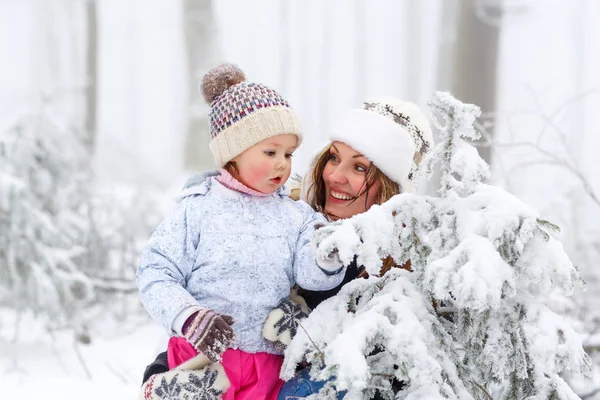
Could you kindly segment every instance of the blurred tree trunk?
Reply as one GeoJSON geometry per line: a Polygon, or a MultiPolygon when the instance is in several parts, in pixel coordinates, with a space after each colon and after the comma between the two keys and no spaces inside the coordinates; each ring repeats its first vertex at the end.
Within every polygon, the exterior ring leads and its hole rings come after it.
{"type": "Polygon", "coordinates": [[[94,154],[95,150],[97,131],[97,98],[98,76],[97,72],[98,60],[98,39],[97,16],[97,5],[95,0],[88,0],[85,5],[86,17],[87,40],[86,57],[86,81],[87,85],[86,98],[85,131],[85,144],[89,150],[90,154],[94,154]]]}
{"type": "Polygon", "coordinates": [[[203,170],[215,167],[208,145],[211,138],[208,127],[208,106],[199,94],[198,87],[204,73],[213,65],[216,54],[216,28],[213,16],[211,0],[184,0],[184,26],[186,42],[188,66],[190,80],[189,118],[188,131],[185,146],[185,167],[192,170],[203,170]]]}
{"type": "Polygon", "coordinates": [[[441,5],[442,9],[441,14],[439,32],[439,48],[438,55],[439,57],[437,75],[437,85],[439,90],[450,91],[452,87],[453,64],[454,50],[456,42],[458,19],[458,9],[459,7],[458,0],[444,0],[441,5]]]}
{"type": "Polygon", "coordinates": [[[287,0],[279,3],[280,10],[279,29],[279,43],[280,63],[279,72],[280,82],[278,87],[284,96],[289,95],[290,70],[291,70],[290,57],[290,4],[287,0]]]}
{"type": "Polygon", "coordinates": [[[422,80],[422,73],[423,69],[422,64],[422,43],[419,33],[425,30],[421,23],[420,14],[424,11],[421,3],[409,1],[405,3],[404,8],[403,35],[403,43],[405,58],[403,69],[405,69],[404,84],[405,87],[403,96],[405,100],[415,101],[418,99],[422,80]]]}
{"type": "MultiPolygon", "coordinates": [[[[479,7],[487,7],[482,13],[495,12],[500,13],[502,5],[494,2],[473,0],[462,0],[457,2],[458,12],[456,20],[456,34],[453,46],[452,64],[452,80],[450,89],[454,96],[464,102],[473,103],[481,107],[483,113],[495,111],[496,105],[497,66],[499,39],[499,23],[485,23],[477,12],[479,7]]],[[[491,163],[491,147],[487,146],[478,148],[480,154],[486,162],[491,163]]],[[[493,134],[493,130],[489,129],[488,133],[493,134]]]]}
{"type": "Polygon", "coordinates": [[[356,102],[355,106],[359,106],[362,102],[366,101],[367,86],[366,59],[367,61],[366,32],[366,13],[365,0],[355,0],[354,3],[355,35],[355,63],[356,69],[355,73],[356,79],[356,102]]]}
{"type": "MultiPolygon", "coordinates": [[[[331,16],[330,3],[326,1],[320,3],[323,14],[321,38],[321,44],[319,66],[319,74],[321,78],[319,81],[319,122],[318,129],[322,132],[327,132],[329,127],[328,122],[330,114],[330,99],[331,53],[331,33],[329,21],[331,16]]],[[[307,84],[306,81],[301,84],[307,84]]]]}

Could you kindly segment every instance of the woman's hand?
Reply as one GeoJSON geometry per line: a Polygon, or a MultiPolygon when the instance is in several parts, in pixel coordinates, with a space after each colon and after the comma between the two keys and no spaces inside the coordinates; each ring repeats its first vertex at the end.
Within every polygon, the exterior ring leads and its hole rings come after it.
{"type": "Polygon", "coordinates": [[[263,327],[263,337],[274,344],[281,351],[285,350],[297,332],[300,321],[308,316],[308,310],[304,311],[301,305],[288,298],[282,301],[277,307],[270,312],[263,327]]]}

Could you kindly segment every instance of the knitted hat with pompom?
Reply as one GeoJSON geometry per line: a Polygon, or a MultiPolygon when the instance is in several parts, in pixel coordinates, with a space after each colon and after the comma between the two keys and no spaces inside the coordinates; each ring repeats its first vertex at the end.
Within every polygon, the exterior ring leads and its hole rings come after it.
{"type": "Polygon", "coordinates": [[[222,166],[249,148],[266,139],[279,134],[295,134],[298,138],[298,147],[302,140],[301,126],[298,116],[285,99],[272,89],[262,84],[247,82],[244,73],[238,66],[231,64],[223,64],[213,68],[202,78],[201,90],[204,98],[211,107],[209,115],[209,127],[211,135],[210,148],[217,165],[222,166]]]}

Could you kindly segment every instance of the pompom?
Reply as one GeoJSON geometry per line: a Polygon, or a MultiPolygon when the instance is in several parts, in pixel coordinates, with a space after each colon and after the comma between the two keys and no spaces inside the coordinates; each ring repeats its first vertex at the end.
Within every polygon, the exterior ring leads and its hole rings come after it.
{"type": "Polygon", "coordinates": [[[225,92],[230,87],[246,80],[244,72],[236,64],[221,64],[209,70],[203,77],[201,85],[201,91],[206,102],[210,104],[225,92]]]}

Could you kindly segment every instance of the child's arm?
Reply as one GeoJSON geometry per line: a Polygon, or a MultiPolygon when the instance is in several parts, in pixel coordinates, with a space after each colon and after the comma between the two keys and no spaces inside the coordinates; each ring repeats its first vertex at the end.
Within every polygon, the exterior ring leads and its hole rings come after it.
{"type": "Polygon", "coordinates": [[[190,220],[189,215],[193,213],[193,207],[199,207],[199,199],[195,196],[188,196],[181,201],[177,209],[162,222],[152,236],[142,255],[136,276],[141,301],[150,315],[164,326],[170,334],[183,336],[197,351],[201,352],[213,362],[218,361],[233,339],[233,318],[201,307],[185,287],[195,263],[195,255],[200,237],[199,221],[190,220]]]}
{"type": "Polygon", "coordinates": [[[195,251],[199,238],[199,228],[197,223],[189,223],[188,216],[188,206],[194,197],[187,197],[181,201],[177,208],[161,223],[151,237],[142,254],[141,260],[136,275],[136,280],[140,293],[140,300],[152,318],[161,323],[169,332],[174,333],[172,329],[175,318],[184,310],[199,307],[198,303],[188,292],[185,288],[186,282],[191,273],[195,259],[195,251]]]}
{"type": "Polygon", "coordinates": [[[337,260],[321,260],[317,263],[311,243],[311,238],[315,230],[315,225],[323,225],[327,223],[326,219],[319,213],[315,212],[305,203],[297,202],[302,205],[305,216],[305,220],[296,245],[293,269],[294,269],[295,282],[302,288],[313,291],[320,291],[332,289],[341,283],[344,277],[345,267],[337,260]]]}

